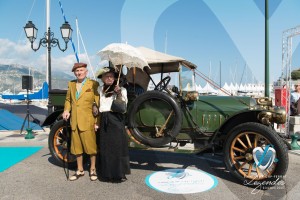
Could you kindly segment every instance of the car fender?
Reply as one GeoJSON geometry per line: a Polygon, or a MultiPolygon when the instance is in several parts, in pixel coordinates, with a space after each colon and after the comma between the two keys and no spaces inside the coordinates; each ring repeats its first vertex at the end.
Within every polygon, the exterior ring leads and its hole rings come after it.
{"type": "Polygon", "coordinates": [[[227,135],[228,132],[236,126],[243,123],[250,122],[254,122],[261,123],[258,119],[257,117],[261,110],[247,110],[247,111],[239,113],[228,118],[220,127],[217,131],[218,132],[222,134],[220,135],[227,135]]]}
{"type": "Polygon", "coordinates": [[[60,117],[63,112],[63,110],[57,110],[55,111],[49,115],[48,116],[45,120],[41,126],[44,127],[42,126],[47,126],[51,125],[60,118],[60,117]]]}

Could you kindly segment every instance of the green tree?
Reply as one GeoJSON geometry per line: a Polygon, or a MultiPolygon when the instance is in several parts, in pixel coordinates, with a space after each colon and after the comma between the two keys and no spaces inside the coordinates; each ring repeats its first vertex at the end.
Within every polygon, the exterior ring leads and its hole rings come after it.
{"type": "Polygon", "coordinates": [[[293,70],[291,73],[291,79],[294,80],[300,79],[300,70],[293,70]]]}

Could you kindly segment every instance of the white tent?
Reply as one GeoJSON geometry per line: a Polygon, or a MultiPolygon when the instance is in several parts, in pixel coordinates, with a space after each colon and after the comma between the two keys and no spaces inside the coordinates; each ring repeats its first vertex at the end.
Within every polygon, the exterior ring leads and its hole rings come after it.
{"type": "Polygon", "coordinates": [[[202,89],[200,93],[213,94],[218,94],[218,91],[216,90],[207,82],[206,84],[202,89]]]}
{"type": "Polygon", "coordinates": [[[219,95],[229,95],[226,93],[231,93],[231,91],[230,87],[227,83],[226,81],[225,83],[221,89],[222,90],[219,90],[218,96],[219,95]],[[223,90],[224,91],[226,92],[224,92],[220,91],[223,90]]]}
{"type": "Polygon", "coordinates": [[[231,94],[236,95],[237,91],[237,90],[234,84],[231,82],[229,86],[230,90],[229,90],[231,94]]]}
{"type": "Polygon", "coordinates": [[[201,92],[203,88],[202,87],[199,83],[199,85],[195,84],[196,90],[197,91],[200,93],[200,90],[201,92]]]}
{"type": "Polygon", "coordinates": [[[183,88],[183,91],[194,91],[193,88],[190,83],[187,83],[186,87],[183,88]]]}
{"type": "Polygon", "coordinates": [[[246,89],[244,85],[242,84],[240,85],[238,90],[244,92],[245,92],[245,88],[246,89]]]}

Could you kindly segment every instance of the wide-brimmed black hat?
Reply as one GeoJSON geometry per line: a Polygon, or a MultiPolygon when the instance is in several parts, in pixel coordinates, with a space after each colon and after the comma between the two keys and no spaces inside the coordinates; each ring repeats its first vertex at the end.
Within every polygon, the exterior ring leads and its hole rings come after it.
{"type": "Polygon", "coordinates": [[[295,87],[300,86],[300,81],[298,81],[294,83],[294,85],[295,87]]]}
{"type": "Polygon", "coordinates": [[[115,74],[115,77],[117,77],[116,74],[117,73],[114,67],[114,66],[111,61],[107,60],[103,60],[100,62],[100,66],[103,67],[96,72],[96,77],[98,78],[102,78],[102,76],[103,74],[111,72],[115,74]]]}
{"type": "Polygon", "coordinates": [[[101,68],[96,74],[97,78],[102,78],[102,75],[108,73],[114,73],[115,78],[119,77],[118,76],[118,72],[114,69],[116,68],[110,67],[103,67],[105,68],[101,68]]]}

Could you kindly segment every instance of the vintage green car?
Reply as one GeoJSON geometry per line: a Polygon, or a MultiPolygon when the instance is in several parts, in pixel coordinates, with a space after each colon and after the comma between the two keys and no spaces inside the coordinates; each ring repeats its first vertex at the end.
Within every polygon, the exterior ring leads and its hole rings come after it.
{"type": "MultiPolygon", "coordinates": [[[[275,132],[275,125],[285,124],[286,114],[285,109],[280,107],[274,107],[270,98],[257,98],[228,95],[224,96],[202,95],[192,88],[196,80],[197,69],[194,64],[181,58],[168,55],[148,49],[143,48],[143,53],[147,55],[155,55],[156,60],[150,56],[146,57],[150,67],[143,70],[131,68],[124,77],[126,84],[129,102],[126,117],[126,128],[129,138],[128,143],[129,147],[134,148],[169,151],[181,153],[198,153],[209,149],[213,152],[222,152],[224,156],[224,162],[228,170],[241,181],[250,180],[262,181],[285,175],[288,168],[288,144],[279,132],[275,132]]],[[[51,126],[49,137],[49,148],[52,155],[60,165],[67,163],[70,167],[75,165],[75,157],[67,154],[68,144],[67,135],[69,126],[62,120],[61,115],[66,91],[54,90],[49,93],[51,102],[54,106],[54,112],[44,121],[44,126],[51,126]]]]}

